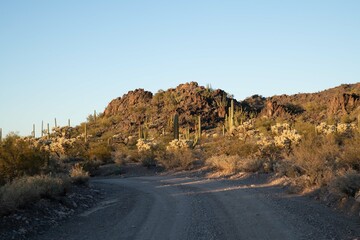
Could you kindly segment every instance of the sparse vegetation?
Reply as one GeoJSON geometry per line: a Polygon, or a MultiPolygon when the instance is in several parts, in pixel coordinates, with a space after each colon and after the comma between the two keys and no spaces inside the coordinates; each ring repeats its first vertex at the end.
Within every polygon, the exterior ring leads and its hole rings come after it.
{"type": "Polygon", "coordinates": [[[70,172],[70,176],[73,183],[80,184],[87,184],[89,180],[89,173],[84,170],[82,166],[78,163],[71,168],[70,172]]]}
{"type": "Polygon", "coordinates": [[[1,187],[0,188],[0,215],[2,215],[12,211],[19,207],[22,207],[40,199],[41,198],[52,198],[60,195],[64,195],[66,191],[69,186],[69,180],[65,177],[54,177],[47,175],[39,175],[35,176],[25,176],[15,179],[1,187]]]}
{"type": "MultiPolygon", "coordinates": [[[[233,99],[231,95],[223,91],[202,87],[195,83],[187,83],[166,91],[160,91],[153,96],[152,93],[139,89],[111,102],[103,114],[90,114],[86,122],[77,127],[55,127],[52,131],[40,138],[27,137],[22,138],[13,134],[2,139],[0,146],[0,184],[8,187],[20,179],[43,174],[61,172],[70,175],[72,182],[86,184],[90,175],[94,175],[102,165],[115,163],[119,167],[131,162],[138,162],[147,167],[161,166],[167,169],[189,169],[206,166],[226,174],[234,174],[238,172],[272,172],[292,179],[298,191],[320,188],[354,197],[359,190],[360,157],[359,110],[355,107],[356,101],[347,108],[345,100],[340,97],[335,98],[333,106],[325,106],[332,95],[340,93],[331,89],[323,95],[328,101],[324,101],[321,94],[274,97],[267,99],[256,95],[240,103],[233,99]],[[314,104],[315,99],[319,104],[314,104]]],[[[348,99],[358,99],[355,95],[343,95],[348,99]]]]}

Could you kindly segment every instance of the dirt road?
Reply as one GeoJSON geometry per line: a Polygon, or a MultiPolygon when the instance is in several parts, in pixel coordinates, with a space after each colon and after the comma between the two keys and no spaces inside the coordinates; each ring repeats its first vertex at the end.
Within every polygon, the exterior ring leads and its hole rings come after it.
{"type": "Polygon", "coordinates": [[[79,240],[141,239],[207,239],[318,239],[356,239],[360,234],[359,220],[336,213],[323,205],[304,197],[288,195],[278,187],[264,184],[261,179],[255,176],[245,179],[233,181],[225,180],[210,180],[202,178],[171,176],[149,176],[143,177],[108,179],[97,179],[92,182],[107,192],[107,197],[96,207],[75,217],[62,225],[51,229],[43,235],[36,238],[42,240],[57,239],[79,240]]]}

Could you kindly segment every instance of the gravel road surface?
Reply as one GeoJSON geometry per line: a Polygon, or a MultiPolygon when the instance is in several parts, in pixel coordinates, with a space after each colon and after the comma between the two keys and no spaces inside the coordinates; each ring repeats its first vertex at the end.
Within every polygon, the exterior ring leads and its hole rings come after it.
{"type": "Polygon", "coordinates": [[[260,177],[254,176],[239,180],[210,180],[205,178],[168,175],[125,178],[96,179],[91,182],[106,192],[106,196],[99,205],[73,218],[59,226],[52,228],[44,234],[34,238],[41,240],[57,239],[76,240],[152,239],[156,240],[169,239],[270,239],[356,239],[360,234],[360,222],[358,218],[346,216],[333,211],[324,205],[305,197],[287,194],[280,187],[265,184],[260,177]]]}

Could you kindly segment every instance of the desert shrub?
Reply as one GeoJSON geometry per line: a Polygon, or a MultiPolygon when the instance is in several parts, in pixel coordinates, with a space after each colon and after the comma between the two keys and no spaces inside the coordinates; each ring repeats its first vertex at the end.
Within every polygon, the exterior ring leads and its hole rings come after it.
{"type": "Polygon", "coordinates": [[[218,156],[213,156],[207,159],[205,163],[209,166],[219,171],[230,174],[233,173],[237,172],[239,169],[239,161],[241,160],[239,156],[237,155],[233,155],[231,156],[223,154],[218,156]]]}
{"type": "Polygon", "coordinates": [[[89,159],[93,160],[97,160],[103,162],[103,163],[107,163],[112,162],[112,158],[111,149],[105,141],[100,141],[102,142],[91,142],[89,145],[88,156],[89,154],[89,159]]]}
{"type": "Polygon", "coordinates": [[[76,139],[76,141],[73,141],[72,144],[69,144],[63,145],[64,149],[64,152],[65,160],[84,159],[88,158],[87,147],[86,145],[82,139],[76,139]]]}
{"type": "Polygon", "coordinates": [[[65,194],[69,186],[69,182],[67,178],[61,177],[53,177],[46,175],[38,175],[36,176],[25,176],[14,180],[8,183],[0,188],[0,215],[5,214],[18,208],[34,202],[42,198],[51,198],[56,196],[65,194]]]}
{"type": "Polygon", "coordinates": [[[140,154],[139,152],[137,159],[138,157],[138,161],[140,161],[143,166],[148,167],[156,166],[157,162],[156,159],[156,155],[154,151],[144,151],[140,154]]]}
{"type": "Polygon", "coordinates": [[[16,135],[9,135],[4,139],[0,145],[0,184],[3,184],[17,177],[25,175],[34,175],[40,173],[44,168],[48,162],[49,156],[47,152],[42,150],[40,147],[34,146],[31,142],[16,135]]]}
{"type": "Polygon", "coordinates": [[[123,163],[134,161],[134,162],[138,161],[139,153],[136,146],[136,142],[134,142],[134,143],[130,145],[128,143],[127,145],[123,144],[118,144],[114,147],[114,151],[112,153],[115,164],[116,163],[120,162],[125,162],[123,163]]]}
{"type": "Polygon", "coordinates": [[[151,139],[146,140],[144,139],[138,139],[136,146],[138,150],[136,157],[137,157],[137,160],[141,162],[143,166],[148,167],[155,166],[156,164],[156,155],[155,153],[158,149],[158,144],[151,139]]]}
{"type": "Polygon", "coordinates": [[[169,169],[191,169],[193,165],[194,161],[194,158],[192,150],[187,148],[182,148],[184,149],[160,151],[157,154],[156,158],[157,160],[164,168],[169,169]]]}
{"type": "Polygon", "coordinates": [[[273,171],[273,162],[264,159],[258,158],[246,158],[239,162],[239,167],[240,171],[245,172],[256,172],[269,173],[273,171]]]}
{"type": "Polygon", "coordinates": [[[334,176],[335,171],[337,168],[337,164],[340,154],[340,149],[333,138],[329,138],[320,136],[316,136],[312,138],[308,138],[301,142],[298,146],[294,148],[292,158],[293,162],[306,174],[308,183],[309,186],[313,185],[322,186],[328,184],[334,176]]]}
{"type": "Polygon", "coordinates": [[[314,135],[315,133],[315,125],[311,123],[305,121],[301,118],[298,118],[294,123],[294,129],[296,129],[301,136],[303,136],[307,137],[309,135],[314,135]]]}
{"type": "Polygon", "coordinates": [[[291,178],[296,178],[302,176],[304,173],[304,171],[298,166],[291,161],[283,159],[284,160],[278,161],[273,165],[273,169],[275,173],[276,172],[279,177],[285,176],[291,178]]]}
{"type": "Polygon", "coordinates": [[[70,173],[71,181],[76,184],[87,184],[89,180],[89,173],[84,170],[82,166],[78,163],[71,168],[70,173]]]}
{"type": "Polygon", "coordinates": [[[217,156],[213,156],[207,159],[205,163],[206,165],[211,167],[216,170],[222,172],[226,174],[232,174],[238,172],[272,172],[272,163],[266,160],[252,157],[247,157],[243,158],[237,155],[223,155],[225,154],[217,156]]]}
{"type": "Polygon", "coordinates": [[[113,158],[116,165],[118,166],[122,166],[126,165],[128,159],[127,158],[127,154],[123,152],[115,151],[112,158],[113,158]]]}
{"type": "Polygon", "coordinates": [[[270,131],[271,130],[271,126],[275,124],[275,122],[274,120],[269,118],[263,117],[264,118],[260,118],[256,119],[255,124],[255,129],[259,130],[262,133],[266,133],[270,131]]]}
{"type": "Polygon", "coordinates": [[[209,158],[213,156],[226,155],[230,155],[232,156],[237,155],[243,158],[249,157],[249,156],[253,155],[258,152],[259,148],[259,146],[251,141],[247,142],[240,141],[237,137],[217,137],[219,138],[215,138],[210,142],[204,144],[203,148],[204,154],[206,158],[209,158]]]}
{"type": "Polygon", "coordinates": [[[347,169],[353,169],[359,171],[360,171],[360,147],[359,149],[360,143],[360,138],[359,134],[356,134],[353,138],[349,139],[345,139],[344,144],[340,158],[339,165],[347,169]]]}
{"type": "Polygon", "coordinates": [[[329,188],[330,192],[340,195],[344,195],[348,196],[355,197],[355,194],[359,191],[360,187],[360,174],[354,171],[350,171],[345,174],[336,178],[334,178],[334,180],[329,183],[329,188]]]}
{"type": "Polygon", "coordinates": [[[88,159],[84,161],[80,164],[84,171],[88,172],[91,176],[92,175],[98,170],[102,163],[101,161],[97,160],[88,159]]]}
{"type": "Polygon", "coordinates": [[[274,162],[279,160],[283,158],[283,152],[281,147],[277,146],[274,144],[270,144],[268,145],[264,145],[259,147],[257,152],[255,156],[259,159],[265,159],[263,160],[274,162]]]}

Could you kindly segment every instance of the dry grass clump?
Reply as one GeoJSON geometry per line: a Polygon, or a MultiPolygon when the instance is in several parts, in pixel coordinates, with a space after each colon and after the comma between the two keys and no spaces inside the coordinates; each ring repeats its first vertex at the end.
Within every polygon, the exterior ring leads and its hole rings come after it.
{"type": "Polygon", "coordinates": [[[272,172],[272,163],[266,160],[258,158],[249,158],[251,157],[242,158],[237,155],[226,155],[222,155],[216,156],[211,157],[206,160],[205,164],[213,168],[226,174],[233,174],[239,172],[272,172]]]}
{"type": "Polygon", "coordinates": [[[239,156],[237,155],[228,156],[223,154],[224,155],[217,156],[213,156],[207,159],[205,163],[209,166],[219,171],[223,172],[227,174],[231,174],[237,172],[239,169],[239,163],[241,160],[239,156]]]}
{"type": "Polygon", "coordinates": [[[172,150],[167,150],[163,152],[159,152],[157,156],[158,163],[160,163],[164,168],[169,169],[191,169],[195,160],[194,161],[194,156],[192,150],[187,148],[182,148],[184,149],[172,150]]]}
{"type": "Polygon", "coordinates": [[[87,184],[89,180],[89,173],[84,170],[82,166],[78,163],[71,168],[70,172],[70,176],[73,183],[78,184],[87,184]]]}
{"type": "Polygon", "coordinates": [[[321,187],[329,183],[333,179],[335,172],[337,168],[340,155],[340,148],[335,142],[333,138],[325,138],[320,136],[316,136],[313,138],[309,138],[301,142],[299,146],[298,146],[293,149],[293,154],[291,158],[295,165],[299,167],[304,173],[307,177],[307,181],[306,185],[313,186],[317,186],[321,187]]]}
{"type": "Polygon", "coordinates": [[[203,145],[204,154],[206,158],[211,158],[212,156],[216,156],[225,155],[232,156],[237,155],[243,158],[249,157],[253,155],[259,151],[259,147],[257,144],[250,141],[249,142],[239,141],[239,139],[235,137],[217,137],[219,138],[215,138],[208,142],[204,144],[203,145]]]}
{"type": "Polygon", "coordinates": [[[360,171],[360,135],[356,134],[353,138],[344,140],[344,144],[340,158],[341,159],[339,163],[342,167],[349,169],[354,169],[352,170],[360,171]]]}
{"type": "Polygon", "coordinates": [[[349,171],[343,175],[336,178],[332,181],[329,184],[329,189],[331,193],[337,194],[341,196],[346,196],[355,197],[356,193],[360,190],[360,174],[355,172],[356,171],[349,171]]]}
{"type": "Polygon", "coordinates": [[[5,214],[25,205],[31,203],[40,199],[41,198],[51,198],[56,196],[65,194],[66,190],[69,186],[69,181],[65,178],[57,177],[53,177],[46,175],[38,175],[36,176],[25,176],[14,180],[6,184],[0,188],[0,215],[5,214]]]}

